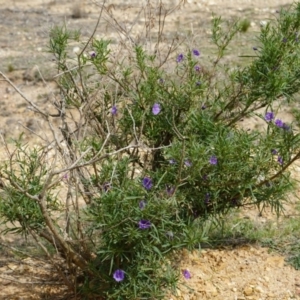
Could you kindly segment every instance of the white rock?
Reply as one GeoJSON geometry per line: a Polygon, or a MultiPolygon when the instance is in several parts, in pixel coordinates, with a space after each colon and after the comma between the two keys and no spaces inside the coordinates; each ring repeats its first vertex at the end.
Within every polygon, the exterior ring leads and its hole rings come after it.
{"type": "Polygon", "coordinates": [[[79,54],[78,53],[80,52],[80,48],[78,47],[74,47],[73,49],[73,53],[79,54]]]}
{"type": "Polygon", "coordinates": [[[268,23],[267,21],[263,20],[261,21],[260,22],[260,26],[262,27],[266,27],[268,23]]]}

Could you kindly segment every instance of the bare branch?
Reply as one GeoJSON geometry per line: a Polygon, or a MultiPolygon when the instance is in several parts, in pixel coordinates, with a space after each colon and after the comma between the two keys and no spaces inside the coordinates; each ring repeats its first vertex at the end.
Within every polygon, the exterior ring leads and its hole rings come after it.
{"type": "Polygon", "coordinates": [[[28,99],[16,85],[14,85],[12,81],[4,74],[0,71],[0,74],[16,91],[26,102],[30,104],[30,106],[34,108],[34,110],[40,114],[47,119],[48,119],[48,114],[45,113],[36,106],[32,101],[28,99]]]}

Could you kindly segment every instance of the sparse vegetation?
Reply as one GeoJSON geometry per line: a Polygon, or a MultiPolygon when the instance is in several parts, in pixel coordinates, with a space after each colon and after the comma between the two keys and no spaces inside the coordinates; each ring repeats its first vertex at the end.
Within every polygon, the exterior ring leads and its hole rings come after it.
{"type": "Polygon", "coordinates": [[[241,21],[240,24],[240,31],[243,32],[247,32],[249,28],[251,25],[251,23],[249,19],[245,19],[241,21]]]}
{"type": "Polygon", "coordinates": [[[15,68],[13,64],[9,63],[7,67],[7,72],[9,73],[14,71],[15,69],[15,68]]]}

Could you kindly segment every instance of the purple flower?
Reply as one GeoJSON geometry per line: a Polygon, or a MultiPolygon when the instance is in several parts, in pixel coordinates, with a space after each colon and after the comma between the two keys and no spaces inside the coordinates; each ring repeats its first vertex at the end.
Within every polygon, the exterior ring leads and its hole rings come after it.
{"type": "Polygon", "coordinates": [[[64,174],[62,178],[64,181],[68,180],[68,174],[66,174],[68,173],[64,174]]]}
{"type": "Polygon", "coordinates": [[[142,181],[142,183],[143,187],[147,190],[150,190],[152,187],[153,186],[152,179],[148,177],[144,177],[142,181]]]}
{"type": "Polygon", "coordinates": [[[145,209],[146,205],[146,201],[142,200],[139,202],[139,207],[141,210],[145,209]]]}
{"type": "Polygon", "coordinates": [[[192,51],[195,56],[200,56],[200,52],[196,49],[192,49],[194,50],[192,51]]]}
{"type": "Polygon", "coordinates": [[[95,51],[91,51],[90,53],[90,57],[93,58],[97,57],[96,56],[96,52],[95,51]]]}
{"type": "Polygon", "coordinates": [[[168,196],[172,196],[173,195],[175,191],[175,187],[173,186],[169,186],[169,184],[166,188],[166,194],[167,192],[168,196]]]}
{"type": "Polygon", "coordinates": [[[186,279],[190,279],[191,277],[191,276],[190,272],[186,269],[182,271],[182,273],[185,278],[186,279]]]}
{"type": "Polygon", "coordinates": [[[175,159],[171,159],[170,158],[169,163],[172,165],[176,164],[176,160],[175,159]]]}
{"type": "Polygon", "coordinates": [[[277,160],[280,165],[283,165],[283,158],[280,156],[279,155],[277,160]]]}
{"type": "Polygon", "coordinates": [[[287,43],[287,38],[285,36],[282,40],[283,43],[287,43]]]}
{"type": "Polygon", "coordinates": [[[199,65],[196,65],[194,68],[196,72],[200,72],[200,68],[201,69],[199,65]]]}
{"type": "Polygon", "coordinates": [[[152,112],[154,115],[158,115],[160,113],[161,109],[160,104],[159,103],[155,103],[152,108],[152,112]]]}
{"type": "Polygon", "coordinates": [[[113,278],[118,282],[120,282],[124,280],[125,276],[125,272],[123,270],[119,269],[117,269],[113,274],[113,278]]]}
{"type": "Polygon", "coordinates": [[[274,113],[272,112],[267,112],[265,116],[265,120],[268,122],[272,121],[274,118],[274,113]]]}
{"type": "Polygon", "coordinates": [[[271,154],[274,155],[278,154],[278,151],[275,149],[271,149],[271,154]]]}
{"type": "Polygon", "coordinates": [[[282,128],[284,123],[283,124],[282,120],[278,119],[275,120],[275,125],[280,128],[282,128]]]}
{"type": "Polygon", "coordinates": [[[164,79],[162,78],[161,78],[158,80],[160,84],[163,84],[164,83],[164,79]]]}
{"type": "Polygon", "coordinates": [[[184,166],[191,167],[192,165],[192,164],[189,160],[185,160],[184,164],[186,165],[184,166]]]}
{"type": "Polygon", "coordinates": [[[212,165],[217,165],[218,161],[217,157],[215,156],[211,156],[209,160],[209,163],[212,165]]]}
{"type": "Polygon", "coordinates": [[[198,80],[196,83],[196,86],[200,86],[201,84],[200,80],[199,82],[198,80]]]}
{"type": "Polygon", "coordinates": [[[184,58],[184,55],[183,54],[179,54],[177,57],[176,61],[178,62],[176,63],[180,63],[184,58]]]}
{"type": "Polygon", "coordinates": [[[287,131],[290,130],[290,127],[285,123],[284,122],[282,128],[287,131]]]}
{"type": "Polygon", "coordinates": [[[138,226],[139,224],[139,229],[147,229],[151,227],[151,222],[148,220],[143,220],[143,219],[139,221],[138,226]]]}
{"type": "Polygon", "coordinates": [[[112,115],[116,115],[117,113],[117,108],[114,104],[114,107],[113,105],[111,111],[112,115]]]}
{"type": "Polygon", "coordinates": [[[202,110],[205,110],[206,109],[206,105],[204,103],[201,107],[202,110]]]}

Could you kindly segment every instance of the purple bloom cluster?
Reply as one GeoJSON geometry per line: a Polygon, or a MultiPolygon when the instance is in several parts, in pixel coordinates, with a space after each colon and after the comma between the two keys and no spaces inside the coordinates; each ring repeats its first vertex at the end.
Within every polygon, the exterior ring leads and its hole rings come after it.
{"type": "Polygon", "coordinates": [[[97,57],[96,56],[96,52],[95,51],[91,51],[90,53],[90,57],[93,58],[97,57]]]}
{"type": "Polygon", "coordinates": [[[153,186],[152,179],[148,177],[144,177],[142,181],[142,183],[143,187],[147,190],[150,190],[152,187],[153,186]]]}
{"type": "Polygon", "coordinates": [[[284,122],[282,128],[287,131],[291,130],[290,129],[290,127],[285,123],[284,122]]]}
{"type": "Polygon", "coordinates": [[[195,56],[200,56],[200,54],[199,50],[195,49],[192,50],[194,51],[192,51],[195,56]]]}
{"type": "Polygon", "coordinates": [[[283,120],[277,119],[276,118],[275,122],[274,122],[277,127],[282,128],[284,123],[281,121],[283,120]]]}
{"type": "Polygon", "coordinates": [[[138,224],[139,228],[140,229],[144,229],[142,230],[146,229],[149,229],[151,226],[151,222],[149,220],[145,220],[143,219],[141,220],[140,220],[138,224]]]}
{"type": "Polygon", "coordinates": [[[160,113],[161,109],[161,107],[159,103],[155,103],[152,108],[152,111],[153,115],[158,115],[160,113]]]}
{"type": "MultiPolygon", "coordinates": [[[[179,63],[183,61],[184,57],[185,56],[181,53],[177,56],[176,60],[178,64],[179,63]]],[[[200,51],[196,49],[193,49],[192,51],[193,55],[198,57],[199,55],[200,57],[200,51]]],[[[200,68],[199,69],[200,71],[200,68]]]]}
{"type": "Polygon", "coordinates": [[[179,54],[177,57],[176,61],[178,62],[176,63],[180,63],[184,58],[184,55],[183,54],[179,54]]]}
{"type": "MultiPolygon", "coordinates": [[[[276,127],[281,128],[287,131],[291,128],[290,127],[280,119],[276,119],[274,122],[275,126],[278,126],[276,127]]],[[[267,122],[269,122],[273,121],[275,117],[273,112],[267,112],[264,117],[267,122]]]]}
{"type": "Polygon", "coordinates": [[[213,155],[213,156],[210,157],[209,162],[211,165],[217,165],[218,161],[217,157],[213,155]]]}
{"type": "Polygon", "coordinates": [[[199,65],[196,65],[194,68],[196,72],[200,72],[200,68],[201,69],[199,65]]]}
{"type": "Polygon", "coordinates": [[[114,104],[114,106],[112,106],[111,113],[112,115],[116,115],[117,113],[117,108],[114,104]]]}
{"type": "Polygon", "coordinates": [[[182,273],[185,278],[186,279],[190,279],[191,277],[191,276],[190,272],[186,269],[182,271],[182,273]]]}
{"type": "Polygon", "coordinates": [[[274,118],[274,113],[272,112],[267,112],[265,115],[265,120],[268,122],[272,121],[274,118]]]}
{"type": "Polygon", "coordinates": [[[119,269],[117,269],[113,274],[113,278],[118,282],[120,282],[124,280],[125,276],[125,272],[123,270],[119,269]]]}
{"type": "Polygon", "coordinates": [[[278,155],[277,162],[281,165],[283,165],[284,162],[282,157],[281,157],[276,149],[271,149],[271,154],[274,155],[278,155]]]}
{"type": "Polygon", "coordinates": [[[274,155],[278,154],[278,151],[275,149],[271,149],[271,154],[274,155]]]}

